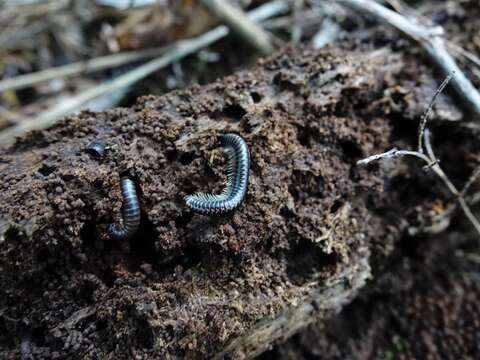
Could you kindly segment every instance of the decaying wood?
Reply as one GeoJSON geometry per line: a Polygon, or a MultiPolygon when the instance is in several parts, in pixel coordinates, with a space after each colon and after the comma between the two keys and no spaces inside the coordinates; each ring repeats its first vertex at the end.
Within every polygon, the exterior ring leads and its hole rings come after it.
{"type": "Polygon", "coordinates": [[[327,319],[353,299],[358,290],[362,288],[371,276],[370,268],[366,254],[362,254],[366,256],[354,262],[335,278],[330,279],[323,285],[315,288],[301,304],[287,310],[275,319],[260,324],[252,329],[249,334],[234,340],[227,345],[225,349],[215,356],[216,359],[232,358],[236,359],[253,358],[271,347],[272,343],[284,341],[302,329],[320,319],[327,319]]]}
{"type": "MultiPolygon", "coordinates": [[[[394,111],[397,120],[409,105],[408,82],[402,83],[409,60],[385,48],[374,51],[347,44],[344,49],[307,50],[288,48],[269,59],[262,59],[253,71],[242,72],[204,87],[196,86],[159,97],[146,96],[130,109],[116,109],[101,113],[84,112],[48,129],[30,134],[0,153],[0,218],[4,220],[0,246],[0,306],[13,318],[26,319],[33,334],[27,350],[36,358],[50,358],[54,356],[104,358],[174,358],[251,357],[316,320],[322,321],[353,299],[370,275],[370,265],[389,255],[403,232],[429,226],[432,203],[442,196],[433,177],[430,193],[420,194],[413,208],[403,197],[405,183],[391,181],[402,171],[385,166],[367,170],[356,166],[358,160],[397,145],[390,143],[394,129],[389,118],[394,111]],[[224,160],[217,137],[226,132],[239,132],[249,145],[252,159],[251,177],[245,202],[234,213],[215,217],[196,215],[184,205],[183,196],[196,191],[216,191],[222,188],[224,160]],[[112,242],[105,233],[106,225],[119,220],[121,204],[119,177],[128,173],[138,184],[143,222],[137,235],[127,243],[112,242]],[[94,158],[83,150],[91,140],[102,140],[109,146],[105,159],[94,158]]],[[[3,341],[3,355],[10,358],[20,354],[24,330],[16,328],[8,330],[10,341],[3,341]]],[[[0,323],[0,334],[8,332],[0,323]]]]}

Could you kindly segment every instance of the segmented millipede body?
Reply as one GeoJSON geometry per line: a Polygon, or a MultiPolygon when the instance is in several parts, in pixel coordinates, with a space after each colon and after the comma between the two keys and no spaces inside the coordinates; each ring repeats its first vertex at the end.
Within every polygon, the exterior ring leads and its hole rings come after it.
{"type": "Polygon", "coordinates": [[[105,153],[106,149],[106,146],[104,142],[100,141],[94,141],[90,143],[89,143],[86,148],[86,151],[93,154],[94,155],[99,157],[103,157],[105,153]]]}
{"type": "Polygon", "coordinates": [[[138,229],[140,222],[140,207],[134,181],[127,177],[121,177],[121,189],[123,200],[123,208],[122,212],[123,218],[123,226],[119,226],[115,224],[110,224],[107,230],[112,238],[118,240],[124,240],[129,238],[135,234],[138,229]]]}
{"type": "Polygon", "coordinates": [[[193,195],[189,195],[185,197],[186,204],[195,211],[206,214],[227,212],[232,210],[239,206],[245,196],[247,189],[250,166],[250,158],[248,146],[243,138],[236,134],[230,133],[221,136],[221,143],[225,150],[227,157],[227,181],[225,189],[219,194],[208,194],[198,193],[193,195]]]}

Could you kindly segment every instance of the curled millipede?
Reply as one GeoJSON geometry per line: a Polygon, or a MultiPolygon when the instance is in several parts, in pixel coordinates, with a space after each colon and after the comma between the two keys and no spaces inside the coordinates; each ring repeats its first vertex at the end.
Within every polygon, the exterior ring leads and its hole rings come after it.
{"type": "Polygon", "coordinates": [[[123,200],[123,208],[122,212],[123,216],[123,226],[119,226],[115,224],[110,224],[107,229],[110,235],[113,239],[120,240],[128,239],[135,234],[138,229],[140,222],[140,207],[138,199],[134,181],[127,177],[121,177],[121,189],[123,200]]]}
{"type": "Polygon", "coordinates": [[[94,155],[99,157],[103,157],[105,153],[106,149],[106,146],[104,142],[100,141],[94,141],[90,143],[89,143],[86,148],[86,151],[93,154],[94,155]]]}
{"type": "Polygon", "coordinates": [[[250,166],[250,157],[248,147],[244,139],[236,134],[229,133],[221,136],[221,143],[224,148],[228,159],[227,168],[227,181],[225,189],[219,194],[209,194],[199,193],[192,195],[185,196],[186,205],[196,211],[205,214],[227,212],[234,209],[239,206],[245,196],[247,189],[250,166]]]}

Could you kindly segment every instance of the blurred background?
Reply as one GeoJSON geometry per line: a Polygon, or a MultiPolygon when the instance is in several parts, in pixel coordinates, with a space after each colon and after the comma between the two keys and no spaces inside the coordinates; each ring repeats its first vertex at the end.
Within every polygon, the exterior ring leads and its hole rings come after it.
{"type": "MultiPolygon", "coordinates": [[[[99,111],[116,106],[130,106],[139,95],[160,94],[196,83],[203,84],[241,69],[249,68],[259,56],[266,55],[288,43],[299,44],[320,48],[349,37],[361,42],[375,37],[378,24],[368,21],[360,14],[348,11],[336,1],[310,0],[233,0],[228,2],[215,0],[0,0],[0,132],[0,145],[11,143],[13,138],[29,130],[45,128],[69,114],[84,110],[99,111]],[[229,7],[233,7],[238,11],[226,22],[233,31],[219,25],[229,7]],[[261,24],[257,28],[251,29],[254,22],[261,24]],[[252,21],[242,23],[242,16],[252,21]]],[[[480,45],[477,32],[464,28],[461,20],[473,1],[417,1],[389,0],[380,2],[405,15],[411,16],[426,26],[443,25],[449,40],[449,49],[459,62],[466,64],[466,70],[477,85],[480,78],[480,61],[477,55],[480,45]]],[[[395,31],[388,27],[383,27],[383,31],[395,31]]]]}
{"type": "MultiPolygon", "coordinates": [[[[206,5],[210,1],[180,0],[9,0],[0,2],[0,131],[17,129],[6,134],[20,135],[31,128],[43,128],[69,114],[84,110],[99,111],[116,106],[130,106],[139,95],[160,94],[195,83],[203,84],[251,65],[259,55],[266,54],[288,42],[312,44],[320,48],[342,35],[336,21],[340,20],[344,10],[339,6],[325,1],[292,1],[237,0],[230,2],[244,13],[255,12],[269,38],[270,48],[264,49],[242,37],[213,33],[211,39],[204,39],[212,29],[218,30],[218,14],[206,5]],[[193,48],[177,52],[187,38],[193,41],[193,48]]],[[[7,140],[0,143],[12,141],[8,135],[7,140]]]]}

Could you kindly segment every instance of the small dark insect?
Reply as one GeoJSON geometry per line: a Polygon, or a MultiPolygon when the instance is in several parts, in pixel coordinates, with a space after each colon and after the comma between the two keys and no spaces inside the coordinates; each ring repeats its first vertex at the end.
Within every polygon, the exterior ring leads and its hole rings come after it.
{"type": "Polygon", "coordinates": [[[94,155],[99,157],[103,157],[105,153],[106,149],[106,146],[104,142],[100,141],[94,141],[90,143],[89,143],[86,148],[86,151],[93,154],[94,155]]]}
{"type": "Polygon", "coordinates": [[[119,226],[114,224],[110,224],[107,229],[111,237],[116,240],[122,240],[127,239],[134,235],[138,229],[140,222],[140,207],[134,181],[127,177],[121,177],[121,189],[123,200],[123,226],[119,226]]]}
{"type": "Polygon", "coordinates": [[[222,136],[221,143],[224,148],[228,159],[227,170],[227,181],[225,189],[219,194],[208,194],[198,193],[193,195],[189,195],[185,197],[186,204],[195,211],[206,214],[227,212],[234,209],[240,205],[246,193],[250,168],[250,158],[248,146],[241,136],[230,133],[222,136]]]}

